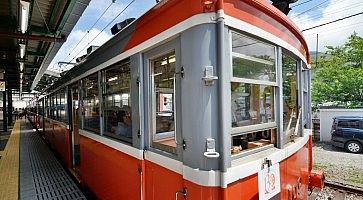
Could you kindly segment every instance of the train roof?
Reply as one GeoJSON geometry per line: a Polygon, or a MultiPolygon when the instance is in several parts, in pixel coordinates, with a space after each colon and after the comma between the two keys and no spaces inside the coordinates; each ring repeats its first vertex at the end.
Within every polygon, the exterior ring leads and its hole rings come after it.
{"type": "Polygon", "coordinates": [[[85,60],[78,64],[70,70],[50,87],[46,89],[47,93],[60,87],[64,84],[75,81],[86,72],[91,71],[100,65],[106,63],[110,66],[121,60],[114,58],[125,52],[132,52],[132,50],[159,35],[174,26],[198,14],[215,13],[221,10],[227,15],[253,25],[263,30],[267,30],[271,34],[283,40],[290,45],[297,49],[306,60],[306,62],[310,62],[310,57],[307,45],[298,27],[284,14],[272,5],[263,0],[219,0],[214,2],[214,4],[206,6],[194,0],[163,0],[123,29],[109,40],[89,55],[87,55],[85,60]]]}

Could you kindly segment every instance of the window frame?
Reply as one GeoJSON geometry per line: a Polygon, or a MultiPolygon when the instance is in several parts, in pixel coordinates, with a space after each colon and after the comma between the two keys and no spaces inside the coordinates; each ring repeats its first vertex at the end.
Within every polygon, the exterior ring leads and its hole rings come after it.
{"type": "MultiPolygon", "coordinates": [[[[131,89],[132,81],[132,76],[131,61],[129,57],[120,61],[101,70],[101,80],[102,80],[101,84],[101,88],[102,92],[101,91],[102,107],[102,120],[104,125],[102,131],[101,129],[102,135],[106,137],[128,145],[133,145],[134,141],[133,143],[134,137],[133,128],[131,128],[131,138],[129,138],[125,136],[112,136],[112,134],[110,134],[105,130],[107,125],[106,122],[106,115],[105,113],[106,109],[106,104],[108,100],[109,94],[107,94],[107,83],[106,85],[107,79],[107,71],[113,68],[117,68],[117,65],[123,66],[128,64],[130,72],[129,83],[129,103],[131,106],[129,105],[130,109],[130,113],[132,113],[132,109],[132,105],[136,106],[137,102],[132,100],[132,87],[131,89]]],[[[112,94],[112,103],[115,104],[115,100],[114,95],[116,94],[112,94]]],[[[132,123],[131,127],[137,126],[136,125],[136,124],[132,119],[132,123]]],[[[122,99],[122,94],[126,94],[125,93],[121,93],[120,100],[119,100],[121,103],[122,99]]]]}
{"type": "MultiPolygon", "coordinates": [[[[244,135],[248,134],[252,132],[272,129],[278,127],[277,120],[277,105],[276,105],[278,97],[277,98],[278,76],[278,56],[277,46],[266,42],[257,37],[253,37],[240,31],[232,29],[230,29],[230,34],[229,38],[230,42],[230,53],[231,51],[230,60],[230,83],[235,82],[247,84],[261,85],[268,86],[272,86],[273,91],[274,105],[273,113],[275,122],[264,123],[244,126],[240,127],[232,127],[231,122],[231,136],[244,135]],[[233,36],[233,32],[253,40],[255,40],[270,46],[274,47],[275,61],[274,60],[275,68],[275,81],[267,81],[255,79],[241,78],[233,76],[233,57],[236,56],[243,59],[247,59],[244,57],[249,57],[251,56],[244,55],[239,53],[233,52],[233,42],[232,38],[233,36]],[[243,55],[243,58],[238,56],[243,55]]],[[[230,95],[231,97],[231,92],[229,89],[230,95]]],[[[251,57],[254,59],[256,58],[251,57]]]]}
{"type": "MultiPolygon", "coordinates": [[[[271,86],[273,93],[271,96],[273,99],[274,104],[272,108],[273,110],[272,114],[273,114],[274,121],[265,123],[244,126],[238,127],[232,127],[232,119],[228,122],[230,125],[230,132],[231,148],[233,144],[235,137],[241,136],[244,137],[251,133],[262,134],[266,131],[270,133],[269,139],[270,143],[261,146],[244,149],[237,153],[230,152],[230,157],[233,161],[256,153],[270,149],[275,147],[280,148],[279,146],[281,142],[281,135],[279,126],[281,121],[279,117],[280,109],[280,91],[281,77],[280,79],[281,72],[280,67],[281,47],[277,45],[258,37],[236,29],[230,27],[228,32],[229,42],[229,54],[227,54],[229,57],[229,75],[230,77],[228,81],[229,86],[233,82],[266,86],[271,86]],[[233,52],[232,32],[237,32],[237,33],[270,46],[274,47],[275,81],[253,79],[245,78],[233,77],[233,56],[238,56],[238,53],[233,52]]],[[[228,92],[229,92],[229,97],[225,100],[231,101],[232,94],[231,87],[228,92]]],[[[229,107],[231,107],[231,102],[228,102],[229,107]]],[[[241,58],[244,59],[245,55],[241,58]]],[[[232,113],[232,110],[228,111],[232,113]]]]}
{"type": "MultiPolygon", "coordinates": [[[[281,126],[282,126],[281,132],[282,138],[282,147],[294,141],[295,138],[302,137],[304,133],[303,126],[304,128],[304,112],[305,114],[304,105],[304,101],[303,97],[304,93],[303,70],[304,72],[303,65],[301,59],[292,53],[287,50],[282,48],[281,57],[282,60],[281,71],[283,75],[283,59],[284,56],[294,60],[296,64],[295,63],[296,81],[296,96],[297,94],[296,101],[297,115],[296,119],[298,124],[300,125],[296,128],[298,129],[295,136],[295,130],[290,134],[289,141],[285,140],[287,133],[283,129],[283,124],[284,122],[282,117],[282,122],[281,126]],[[301,114],[300,119],[299,118],[299,114],[300,116],[301,114]]],[[[281,99],[283,100],[284,95],[283,90],[284,88],[282,83],[281,87],[282,87],[281,99]]],[[[281,115],[284,115],[282,114],[283,112],[284,102],[282,102],[282,111],[281,115]]],[[[283,84],[283,76],[282,74],[281,77],[281,81],[283,84]]]]}
{"type": "Polygon", "coordinates": [[[182,153],[183,149],[181,144],[182,139],[182,123],[181,119],[182,115],[181,104],[181,83],[180,76],[176,75],[176,78],[174,86],[175,90],[174,98],[175,103],[174,118],[175,125],[174,129],[175,135],[174,140],[175,138],[177,142],[175,150],[175,153],[163,150],[152,146],[153,135],[156,129],[153,124],[154,120],[153,113],[153,95],[153,80],[151,80],[152,72],[151,61],[156,58],[175,52],[176,63],[175,66],[175,73],[181,70],[181,57],[180,36],[171,40],[166,43],[155,46],[154,48],[142,53],[143,70],[144,88],[144,95],[145,119],[145,145],[147,149],[151,151],[170,158],[178,160],[182,160],[182,153]]]}
{"type": "Polygon", "coordinates": [[[261,84],[266,85],[277,86],[278,78],[278,61],[277,63],[278,58],[277,49],[277,45],[272,44],[268,42],[267,42],[261,38],[257,38],[256,36],[252,36],[247,33],[242,33],[240,30],[230,29],[230,38],[229,38],[231,46],[230,47],[230,51],[231,55],[230,58],[231,82],[239,82],[255,84],[261,84]],[[263,43],[267,46],[270,46],[274,48],[274,52],[275,60],[274,64],[275,66],[275,81],[269,81],[254,79],[246,78],[234,77],[233,74],[233,57],[238,57],[238,58],[247,60],[264,64],[270,64],[274,62],[268,63],[269,61],[263,59],[257,58],[239,53],[235,52],[233,52],[233,42],[232,38],[233,36],[233,32],[237,34],[241,35],[252,40],[259,41],[257,42],[263,43]],[[236,81],[231,81],[234,80],[236,81]]]}
{"type": "MultiPolygon", "coordinates": [[[[103,135],[103,128],[102,124],[103,124],[101,119],[102,115],[101,113],[102,111],[102,102],[100,96],[100,71],[99,71],[89,75],[81,80],[81,88],[80,93],[81,91],[81,97],[80,102],[81,100],[81,111],[81,124],[82,124],[80,128],[81,129],[88,132],[93,133],[91,134],[103,135]],[[89,106],[85,103],[86,94],[85,96],[86,91],[87,87],[86,89],[85,80],[92,76],[96,76],[97,78],[96,84],[95,84],[97,88],[98,109],[98,121],[100,125],[99,130],[87,128],[86,125],[85,106],[85,105],[89,106]]],[[[89,96],[86,97],[89,98],[89,96]]]]}
{"type": "Polygon", "coordinates": [[[58,104],[58,121],[62,123],[66,124],[68,123],[67,110],[67,98],[66,91],[67,91],[66,87],[62,87],[64,88],[59,89],[57,93],[58,99],[59,99],[58,104]],[[64,97],[63,102],[63,110],[62,107],[62,97],[64,97]],[[64,112],[64,116],[61,115],[62,111],[64,112]]]}
{"type": "MultiPolygon", "coordinates": [[[[155,66],[151,63],[154,61],[162,57],[171,55],[171,53],[172,53],[176,54],[174,49],[173,51],[169,51],[162,53],[163,54],[147,59],[149,60],[150,78],[151,93],[150,93],[152,101],[151,102],[151,108],[152,130],[151,135],[152,133],[151,142],[151,147],[154,148],[165,151],[169,153],[173,153],[174,152],[169,152],[166,150],[160,149],[156,147],[152,146],[155,140],[160,140],[168,138],[174,138],[177,133],[176,128],[175,130],[176,124],[176,118],[177,111],[175,102],[173,104],[173,115],[174,119],[173,121],[174,127],[174,131],[169,131],[157,133],[157,120],[156,115],[158,111],[157,110],[157,94],[153,88],[155,88],[155,73],[154,75],[155,66]]],[[[176,84],[175,80],[174,78],[173,89],[173,101],[175,101],[175,94],[176,88],[175,84],[176,84]]],[[[175,78],[175,73],[174,76],[175,78]]]]}

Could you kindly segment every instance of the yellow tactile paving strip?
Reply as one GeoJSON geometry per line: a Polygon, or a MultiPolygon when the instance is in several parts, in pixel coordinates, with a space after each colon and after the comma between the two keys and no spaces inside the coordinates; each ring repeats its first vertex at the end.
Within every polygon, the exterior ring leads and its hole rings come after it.
{"type": "Polygon", "coordinates": [[[19,160],[19,154],[20,132],[20,120],[17,120],[15,123],[9,139],[0,159],[0,200],[18,200],[18,192],[19,160]]]}

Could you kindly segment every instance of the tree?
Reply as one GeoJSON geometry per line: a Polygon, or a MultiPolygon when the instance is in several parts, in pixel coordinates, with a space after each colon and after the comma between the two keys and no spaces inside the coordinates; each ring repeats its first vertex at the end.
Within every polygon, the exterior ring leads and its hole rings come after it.
{"type": "Polygon", "coordinates": [[[350,36],[348,40],[344,45],[336,47],[327,47],[328,49],[326,53],[318,59],[318,65],[314,70],[312,89],[312,100],[315,105],[322,103],[331,102],[337,105],[341,105],[352,108],[363,106],[363,38],[354,33],[350,36]]]}

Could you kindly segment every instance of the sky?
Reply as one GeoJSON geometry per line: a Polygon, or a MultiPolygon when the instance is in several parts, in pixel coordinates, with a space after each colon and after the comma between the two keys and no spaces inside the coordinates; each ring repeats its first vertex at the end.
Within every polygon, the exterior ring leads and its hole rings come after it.
{"type": "MultiPolygon", "coordinates": [[[[100,46],[112,37],[110,29],[116,22],[120,22],[125,19],[133,17],[137,18],[156,4],[155,0],[116,0],[114,4],[111,0],[91,0],[89,5],[78,22],[62,47],[57,54],[48,68],[50,70],[60,72],[64,71],[72,67],[71,65],[65,66],[56,64],[59,62],[75,62],[74,58],[80,57],[82,55],[86,54],[86,49],[91,45],[100,46]],[[130,3],[129,7],[125,7],[130,3]]],[[[363,0],[299,0],[289,7],[293,6],[288,16],[294,21],[301,30],[354,14],[362,12],[363,8],[363,0]]],[[[328,25],[303,32],[310,51],[316,51],[316,34],[319,34],[319,42],[318,49],[321,53],[326,50],[325,46],[338,46],[344,44],[348,37],[355,31],[359,36],[363,37],[363,14],[358,16],[347,19],[328,25]]]]}
{"type": "MultiPolygon", "coordinates": [[[[363,0],[315,0],[311,1],[305,0],[300,0],[291,6],[306,2],[308,3],[293,7],[289,14],[289,16],[298,26],[301,30],[332,21],[361,12],[363,11],[363,0]]],[[[336,22],[331,24],[303,32],[304,35],[309,47],[309,51],[316,51],[317,33],[319,40],[318,51],[323,52],[326,50],[326,46],[332,46],[334,47],[343,45],[347,40],[349,36],[356,32],[359,36],[363,37],[363,15],[359,15],[354,17],[336,22]]]]}
{"type": "Polygon", "coordinates": [[[70,69],[73,65],[58,65],[58,62],[70,62],[75,63],[75,58],[79,57],[85,54],[88,47],[92,45],[100,46],[111,38],[112,36],[110,29],[115,24],[129,18],[137,18],[151,8],[156,4],[156,0],[115,0],[114,4],[111,0],[91,0],[91,1],[69,36],[52,61],[48,68],[48,70],[60,72],[70,69]]]}

